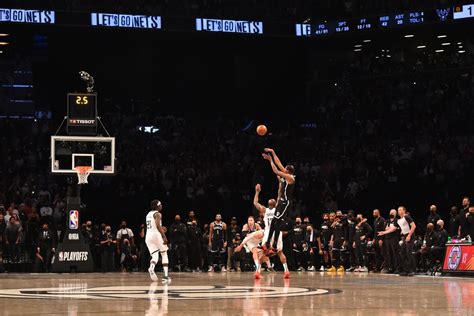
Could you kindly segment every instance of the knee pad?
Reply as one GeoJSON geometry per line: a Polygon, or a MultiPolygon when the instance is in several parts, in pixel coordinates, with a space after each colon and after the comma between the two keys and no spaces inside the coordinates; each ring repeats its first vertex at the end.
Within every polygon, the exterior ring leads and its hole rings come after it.
{"type": "Polygon", "coordinates": [[[168,265],[169,262],[167,253],[166,251],[161,253],[162,259],[162,264],[164,265],[168,265]]]}

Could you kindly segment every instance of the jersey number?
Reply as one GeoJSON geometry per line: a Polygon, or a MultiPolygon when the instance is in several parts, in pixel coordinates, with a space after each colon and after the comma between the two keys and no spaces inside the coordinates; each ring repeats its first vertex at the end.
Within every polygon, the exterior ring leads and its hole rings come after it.
{"type": "Polygon", "coordinates": [[[147,226],[147,230],[151,230],[152,229],[152,225],[150,220],[147,220],[146,223],[147,226]]]}

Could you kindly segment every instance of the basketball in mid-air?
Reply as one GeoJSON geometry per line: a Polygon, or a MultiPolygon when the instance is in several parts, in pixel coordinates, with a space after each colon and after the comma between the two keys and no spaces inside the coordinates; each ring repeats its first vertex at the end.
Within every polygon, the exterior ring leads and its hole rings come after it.
{"type": "Polygon", "coordinates": [[[256,130],[257,134],[261,136],[264,136],[267,132],[267,127],[264,125],[259,125],[256,130]]]}

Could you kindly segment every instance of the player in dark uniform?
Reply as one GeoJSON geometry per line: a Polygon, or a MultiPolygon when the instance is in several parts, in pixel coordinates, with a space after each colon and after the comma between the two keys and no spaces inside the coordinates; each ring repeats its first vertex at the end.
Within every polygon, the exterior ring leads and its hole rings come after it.
{"type": "Polygon", "coordinates": [[[331,217],[329,213],[324,213],[323,216],[323,222],[320,227],[320,233],[323,255],[323,260],[320,271],[324,271],[330,267],[330,258],[329,245],[331,238],[332,234],[332,230],[331,225],[335,217],[335,212],[334,214],[333,212],[331,217]]]}
{"type": "Polygon", "coordinates": [[[321,241],[321,236],[319,231],[313,227],[312,223],[308,223],[306,227],[307,234],[306,235],[309,248],[308,266],[308,271],[316,271],[316,264],[321,263],[322,261],[322,255],[323,253],[321,241]]]}
{"type": "Polygon", "coordinates": [[[294,174],[295,170],[294,166],[290,165],[284,167],[273,149],[265,148],[265,153],[262,154],[263,158],[269,161],[273,172],[277,175],[280,182],[279,187],[277,203],[275,214],[270,226],[269,237],[263,247],[264,251],[271,247],[270,252],[274,254],[277,247],[277,243],[279,236],[283,219],[287,216],[292,198],[295,184],[295,178],[294,174]],[[273,245],[269,245],[271,240],[273,235],[273,245]]]}
{"type": "Polygon", "coordinates": [[[227,228],[226,224],[222,220],[221,214],[217,214],[214,222],[210,223],[209,244],[211,249],[210,260],[210,267],[208,272],[212,272],[214,270],[214,266],[216,257],[216,254],[219,259],[219,264],[222,268],[221,272],[226,272],[225,264],[223,259],[227,245],[227,232],[226,234],[227,228]]]}
{"type": "Polygon", "coordinates": [[[345,243],[346,238],[347,234],[347,220],[343,215],[341,211],[337,211],[335,219],[331,226],[332,228],[332,237],[330,243],[331,250],[332,256],[332,261],[333,265],[327,272],[346,272],[342,264],[341,256],[341,252],[345,243]]]}
{"type": "Polygon", "coordinates": [[[306,264],[305,251],[307,249],[306,230],[306,226],[302,224],[301,217],[297,216],[295,221],[295,225],[293,228],[293,236],[294,240],[293,247],[294,256],[296,261],[298,271],[302,271],[306,268],[306,264]]]}

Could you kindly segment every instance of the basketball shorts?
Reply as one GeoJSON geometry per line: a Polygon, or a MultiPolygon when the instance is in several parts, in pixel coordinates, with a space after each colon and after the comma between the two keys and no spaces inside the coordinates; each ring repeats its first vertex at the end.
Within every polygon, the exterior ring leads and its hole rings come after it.
{"type": "Polygon", "coordinates": [[[162,252],[166,252],[168,249],[167,245],[164,244],[162,236],[160,233],[147,233],[145,239],[146,244],[151,255],[157,251],[162,252]]]}

